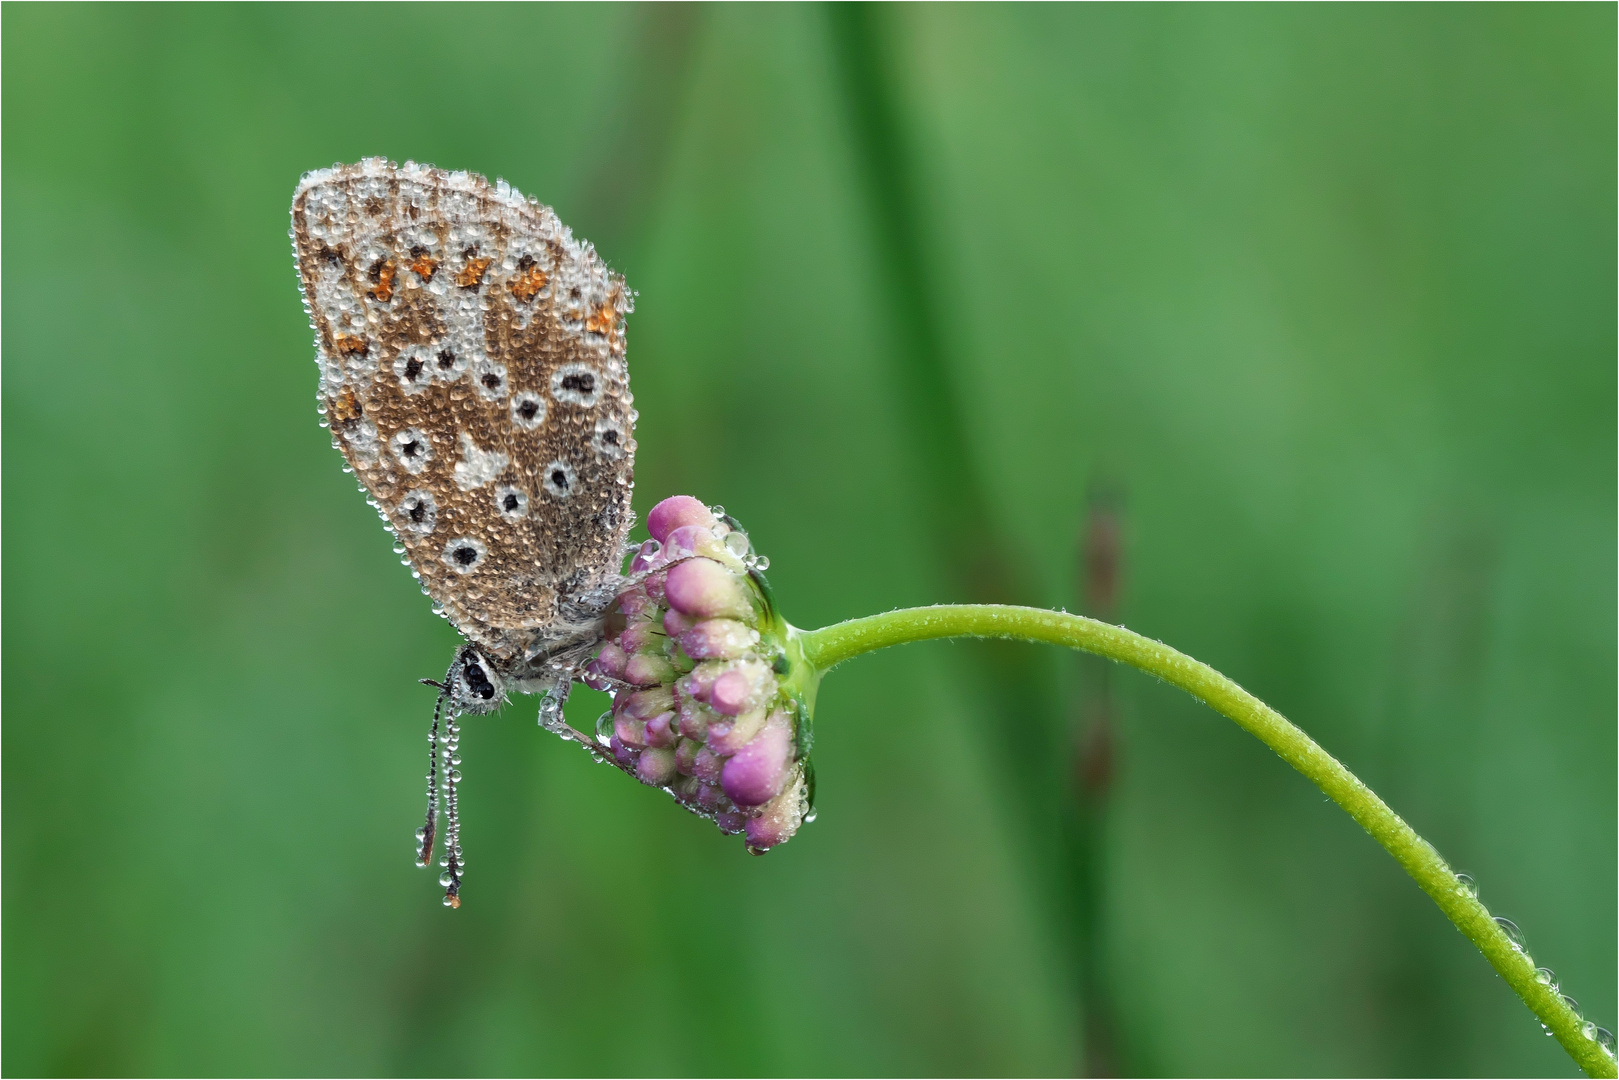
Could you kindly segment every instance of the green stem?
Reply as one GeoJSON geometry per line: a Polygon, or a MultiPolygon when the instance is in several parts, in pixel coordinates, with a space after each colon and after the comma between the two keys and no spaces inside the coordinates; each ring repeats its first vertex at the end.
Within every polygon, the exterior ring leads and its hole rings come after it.
{"type": "Polygon", "coordinates": [[[1436,850],[1336,759],[1286,719],[1222,674],[1164,644],[1122,628],[1080,616],[1032,608],[995,605],[945,605],[894,611],[797,634],[804,656],[820,673],[863,653],[906,642],[963,636],[1044,642],[1084,650],[1133,666],[1190,693],[1262,741],[1333,800],[1383,846],[1475,946],[1590,1077],[1616,1077],[1616,1063],[1594,1038],[1587,1037],[1585,1020],[1563,1002],[1554,988],[1537,981],[1535,964],[1510,938],[1471,891],[1466,889],[1436,850]]]}

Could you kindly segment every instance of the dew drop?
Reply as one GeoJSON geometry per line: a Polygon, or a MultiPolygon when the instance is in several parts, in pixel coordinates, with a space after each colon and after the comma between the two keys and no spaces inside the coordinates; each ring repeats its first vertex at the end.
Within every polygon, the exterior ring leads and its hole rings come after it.
{"type": "Polygon", "coordinates": [[[452,875],[447,871],[440,875],[439,882],[440,886],[448,888],[452,884],[454,879],[452,875]]]}
{"type": "Polygon", "coordinates": [[[1593,1022],[1587,1021],[1581,1025],[1581,1033],[1587,1040],[1594,1040],[1596,1036],[1596,1026],[1593,1022]]]}
{"type": "Polygon", "coordinates": [[[1457,873],[1456,877],[1457,883],[1457,892],[1472,899],[1477,899],[1479,892],[1478,885],[1473,877],[1465,873],[1457,873]]]}
{"type": "Polygon", "coordinates": [[[1522,931],[1512,920],[1499,916],[1495,916],[1493,921],[1500,927],[1507,937],[1515,950],[1521,953],[1527,953],[1526,942],[1522,931]]]}
{"type": "Polygon", "coordinates": [[[803,822],[807,824],[815,821],[818,815],[818,811],[816,808],[812,808],[803,816],[803,822]]]}
{"type": "Polygon", "coordinates": [[[610,744],[613,728],[612,710],[608,710],[602,713],[595,722],[595,736],[598,742],[605,746],[610,744]]]}
{"type": "Polygon", "coordinates": [[[769,569],[770,561],[768,557],[762,555],[757,557],[754,564],[754,568],[762,572],[769,569]]]}
{"type": "Polygon", "coordinates": [[[1615,1033],[1603,1027],[1597,1026],[1593,1037],[1610,1059],[1619,1056],[1619,1045],[1616,1045],[1615,1033]]]}
{"type": "Polygon", "coordinates": [[[421,842],[426,838],[426,830],[424,827],[420,827],[415,830],[415,838],[419,844],[421,842]]]}
{"type": "Polygon", "coordinates": [[[1557,985],[1555,973],[1549,967],[1538,967],[1535,972],[1536,981],[1540,984],[1555,989],[1557,985]]]}
{"type": "Polygon", "coordinates": [[[1565,1007],[1578,1016],[1581,1015],[1578,1002],[1570,996],[1565,994],[1559,994],[1559,997],[1565,1007]]]}
{"type": "Polygon", "coordinates": [[[750,551],[750,543],[747,535],[738,531],[733,531],[724,536],[723,543],[728,552],[739,558],[747,555],[750,551]]]}

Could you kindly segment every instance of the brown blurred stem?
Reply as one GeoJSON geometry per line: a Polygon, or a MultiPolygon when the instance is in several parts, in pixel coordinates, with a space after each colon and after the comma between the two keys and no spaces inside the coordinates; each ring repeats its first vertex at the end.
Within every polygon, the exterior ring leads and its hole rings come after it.
{"type": "MultiPolygon", "coordinates": [[[[871,240],[885,294],[891,376],[912,459],[919,509],[948,591],[978,603],[1008,603],[1028,594],[1017,579],[1018,560],[999,528],[983,479],[967,440],[967,411],[950,362],[943,312],[945,284],[936,270],[947,253],[946,235],[930,235],[914,153],[901,114],[890,26],[893,10],[879,5],[833,3],[827,6],[832,43],[859,175],[867,194],[871,240]]],[[[1054,939],[1067,953],[1065,966],[1077,983],[1081,957],[1074,917],[1080,907],[1086,835],[1072,811],[1066,764],[1069,738],[1050,666],[1008,642],[984,641],[971,645],[983,713],[1004,788],[1011,794],[1034,859],[1031,868],[1053,914],[1054,939]]]]}
{"type": "MultiPolygon", "coordinates": [[[[1084,1032],[1083,1071],[1087,1076],[1115,1076],[1120,1072],[1117,1033],[1107,975],[1106,920],[1106,856],[1105,829],[1109,795],[1117,763],[1116,711],[1111,663],[1100,657],[1079,652],[1075,657],[1079,678],[1072,706],[1072,768],[1074,828],[1079,840],[1073,853],[1076,865],[1076,941],[1082,1028],[1084,1032]]],[[[1093,483],[1079,536],[1076,580],[1077,604],[1086,614],[1104,622],[1117,622],[1123,573],[1122,496],[1111,484],[1093,483]]]]}
{"type": "MultiPolygon", "coordinates": [[[[894,9],[879,5],[835,3],[827,6],[830,36],[855,153],[855,166],[869,203],[869,231],[879,270],[895,400],[911,454],[920,516],[934,546],[946,589],[980,603],[1008,603],[1028,594],[1015,573],[1019,562],[999,528],[982,476],[968,445],[965,402],[951,367],[944,318],[946,284],[935,270],[947,255],[947,234],[928,227],[914,152],[901,119],[890,24],[894,9]]],[[[1073,917],[1078,900],[1079,849],[1086,841],[1072,814],[1066,774],[1068,735],[1050,665],[1009,643],[988,641],[970,645],[984,713],[1004,787],[1012,795],[1034,859],[1031,864],[1053,914],[1054,939],[1067,951],[1070,972],[1079,964],[1073,917]]]]}

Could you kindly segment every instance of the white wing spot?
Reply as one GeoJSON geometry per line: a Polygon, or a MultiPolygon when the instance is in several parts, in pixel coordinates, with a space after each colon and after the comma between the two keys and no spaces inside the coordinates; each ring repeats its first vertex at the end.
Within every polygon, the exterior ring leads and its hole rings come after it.
{"type": "Polygon", "coordinates": [[[453,473],[456,484],[464,491],[469,491],[490,483],[506,468],[510,460],[507,455],[498,451],[485,451],[477,447],[467,433],[463,431],[459,434],[464,459],[454,465],[453,473]]]}

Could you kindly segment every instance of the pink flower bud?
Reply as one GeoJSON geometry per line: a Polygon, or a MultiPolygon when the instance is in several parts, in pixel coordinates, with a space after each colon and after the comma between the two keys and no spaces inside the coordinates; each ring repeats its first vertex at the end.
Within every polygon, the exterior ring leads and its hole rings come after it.
{"type": "Polygon", "coordinates": [[[660,605],[665,602],[666,578],[666,572],[660,571],[649,576],[642,582],[642,587],[650,599],[660,605]]]}
{"type": "Polygon", "coordinates": [[[621,696],[615,703],[619,710],[634,718],[644,720],[674,708],[674,694],[668,687],[660,686],[621,696]]]}
{"type": "Polygon", "coordinates": [[[725,833],[733,835],[744,831],[747,819],[746,815],[738,811],[719,812],[715,818],[716,825],[725,833]]]}
{"type": "Polygon", "coordinates": [[[625,651],[611,642],[603,645],[594,662],[599,673],[610,678],[621,678],[627,658],[625,651]]]}
{"type": "Polygon", "coordinates": [[[610,747],[615,758],[620,765],[631,768],[636,764],[636,751],[624,744],[615,733],[610,740],[610,747]]]}
{"type": "Polygon", "coordinates": [[[697,791],[697,804],[710,812],[717,810],[724,799],[723,791],[718,785],[717,781],[710,783],[700,781],[700,785],[697,791]]]}
{"type": "Polygon", "coordinates": [[[676,737],[672,724],[676,714],[672,712],[666,712],[645,721],[644,737],[647,747],[673,747],[676,737]]]}
{"type": "Polygon", "coordinates": [[[706,740],[709,723],[709,713],[701,704],[691,699],[681,700],[677,713],[677,727],[683,736],[700,742],[706,740]]]}
{"type": "Polygon", "coordinates": [[[666,597],[670,605],[695,618],[731,617],[752,620],[753,612],[747,589],[741,579],[718,563],[706,558],[691,558],[670,568],[665,588],[666,597]]]}
{"type": "Polygon", "coordinates": [[[672,531],[682,526],[695,525],[710,530],[718,523],[713,515],[701,501],[689,496],[673,496],[658,503],[648,514],[647,527],[652,537],[663,543],[672,531]]]}
{"type": "Polygon", "coordinates": [[[727,756],[740,751],[760,732],[766,722],[766,711],[761,708],[744,713],[732,721],[721,719],[710,722],[707,745],[718,755],[727,756]]]}
{"type": "Polygon", "coordinates": [[[645,783],[655,786],[667,785],[676,776],[675,754],[672,748],[649,748],[642,752],[636,766],[637,775],[645,783]]]}
{"type": "Polygon", "coordinates": [[[745,825],[749,849],[759,852],[785,842],[795,834],[802,821],[803,783],[801,775],[795,775],[790,783],[755,816],[748,819],[745,825]]]}
{"type": "Polygon", "coordinates": [[[621,715],[614,719],[614,731],[613,738],[627,747],[634,749],[639,749],[645,747],[644,722],[630,717],[621,715]]]}
{"type": "Polygon", "coordinates": [[[731,669],[723,673],[716,678],[710,691],[710,705],[717,712],[727,715],[735,716],[744,711],[752,694],[753,688],[752,681],[743,669],[731,669]]]}
{"type": "Polygon", "coordinates": [[[701,744],[694,739],[682,738],[676,746],[676,767],[678,772],[685,776],[694,776],[695,757],[701,749],[701,744]]]}
{"type": "Polygon", "coordinates": [[[645,653],[637,653],[629,658],[626,664],[623,679],[632,685],[643,686],[657,685],[672,680],[675,673],[668,661],[659,656],[645,653]]]}
{"type": "Polygon", "coordinates": [[[672,608],[665,612],[663,622],[665,633],[671,637],[678,637],[694,626],[696,622],[688,616],[672,608]]]}
{"type": "Polygon", "coordinates": [[[705,783],[718,786],[721,782],[724,760],[705,745],[696,754],[693,761],[693,774],[705,783]]]}
{"type": "Polygon", "coordinates": [[[632,618],[619,636],[617,644],[627,655],[645,650],[650,645],[656,644],[660,646],[665,638],[657,624],[649,620],[637,618],[632,618]]]}
{"type": "Polygon", "coordinates": [[[722,663],[716,662],[699,663],[692,672],[682,678],[676,683],[676,687],[683,696],[705,703],[709,700],[714,680],[727,669],[722,663]]]}
{"type": "Polygon", "coordinates": [[[740,749],[725,764],[722,775],[722,783],[727,795],[740,806],[758,806],[766,803],[780,793],[788,777],[792,745],[791,730],[785,713],[779,710],[773,714],[758,735],[740,749]]]}
{"type": "MultiPolygon", "coordinates": [[[[701,621],[680,636],[680,643],[687,655],[696,660],[711,659],[732,659],[742,657],[758,642],[758,633],[742,623],[735,620],[718,618],[701,621]]],[[[727,677],[721,675],[721,682],[727,677]]]]}

